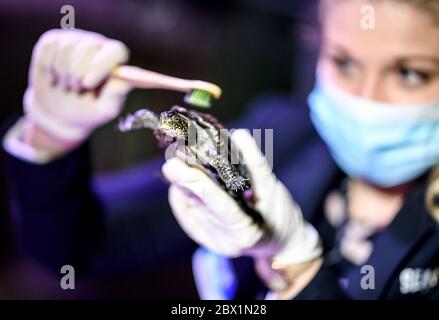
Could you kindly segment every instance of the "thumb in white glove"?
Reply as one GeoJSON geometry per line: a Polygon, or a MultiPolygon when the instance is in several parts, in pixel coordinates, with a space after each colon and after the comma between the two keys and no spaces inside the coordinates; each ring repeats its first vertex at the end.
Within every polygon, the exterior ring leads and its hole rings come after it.
{"type": "Polygon", "coordinates": [[[318,235],[314,228],[303,219],[300,209],[294,201],[286,188],[274,175],[265,158],[248,132],[244,130],[235,130],[232,135],[231,140],[241,152],[245,163],[249,169],[252,187],[255,194],[256,202],[255,207],[262,216],[268,229],[264,230],[257,225],[222,188],[202,171],[189,166],[177,158],[172,158],[165,163],[162,169],[164,175],[170,181],[169,198],[170,205],[176,218],[184,230],[193,240],[217,253],[231,257],[248,255],[260,260],[268,260],[279,266],[294,264],[310,261],[320,256],[322,252],[318,235]]]}

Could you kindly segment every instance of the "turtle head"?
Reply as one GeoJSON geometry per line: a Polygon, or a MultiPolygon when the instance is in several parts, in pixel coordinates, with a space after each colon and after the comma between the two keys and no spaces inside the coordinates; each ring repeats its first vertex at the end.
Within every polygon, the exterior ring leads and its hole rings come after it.
{"type": "Polygon", "coordinates": [[[173,111],[167,111],[161,113],[160,118],[159,130],[168,135],[172,137],[181,138],[188,136],[189,119],[183,115],[177,112],[173,111]]]}

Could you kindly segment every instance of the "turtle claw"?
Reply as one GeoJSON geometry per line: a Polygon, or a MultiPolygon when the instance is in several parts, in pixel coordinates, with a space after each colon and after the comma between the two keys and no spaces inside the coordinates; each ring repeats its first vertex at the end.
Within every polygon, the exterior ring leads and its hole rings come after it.
{"type": "Polygon", "coordinates": [[[250,180],[248,178],[244,178],[241,176],[238,177],[230,181],[226,181],[226,186],[227,188],[236,192],[239,190],[243,191],[249,187],[246,181],[250,180]]]}

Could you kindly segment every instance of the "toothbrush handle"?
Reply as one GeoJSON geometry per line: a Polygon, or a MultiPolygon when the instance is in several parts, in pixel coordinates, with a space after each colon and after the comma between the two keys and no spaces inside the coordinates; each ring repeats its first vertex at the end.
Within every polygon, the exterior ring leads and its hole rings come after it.
{"type": "Polygon", "coordinates": [[[217,100],[221,95],[221,89],[216,85],[211,83],[198,80],[190,80],[178,78],[143,69],[135,66],[124,65],[116,68],[112,73],[112,77],[123,80],[131,84],[134,88],[153,89],[165,89],[184,92],[189,92],[193,90],[201,90],[211,93],[217,100]]]}

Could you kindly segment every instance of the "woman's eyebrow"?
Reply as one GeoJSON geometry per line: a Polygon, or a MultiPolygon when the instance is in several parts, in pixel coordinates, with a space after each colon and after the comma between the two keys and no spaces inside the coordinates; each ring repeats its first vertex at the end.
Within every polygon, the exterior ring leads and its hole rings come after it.
{"type": "Polygon", "coordinates": [[[325,46],[323,51],[327,53],[349,57],[349,59],[355,63],[360,66],[363,66],[363,64],[360,60],[356,59],[354,55],[350,53],[350,51],[344,47],[340,45],[334,44],[330,45],[332,46],[325,46]]]}
{"type": "Polygon", "coordinates": [[[330,52],[339,54],[344,55],[349,57],[353,60],[357,60],[354,57],[356,56],[348,49],[343,45],[339,43],[338,42],[328,38],[324,38],[324,45],[321,47],[326,51],[330,51],[330,52]]]}
{"type": "Polygon", "coordinates": [[[409,62],[414,60],[418,60],[427,61],[431,63],[433,63],[439,66],[439,58],[427,55],[409,55],[411,56],[406,56],[398,57],[397,60],[398,62],[403,63],[409,62]]]}

